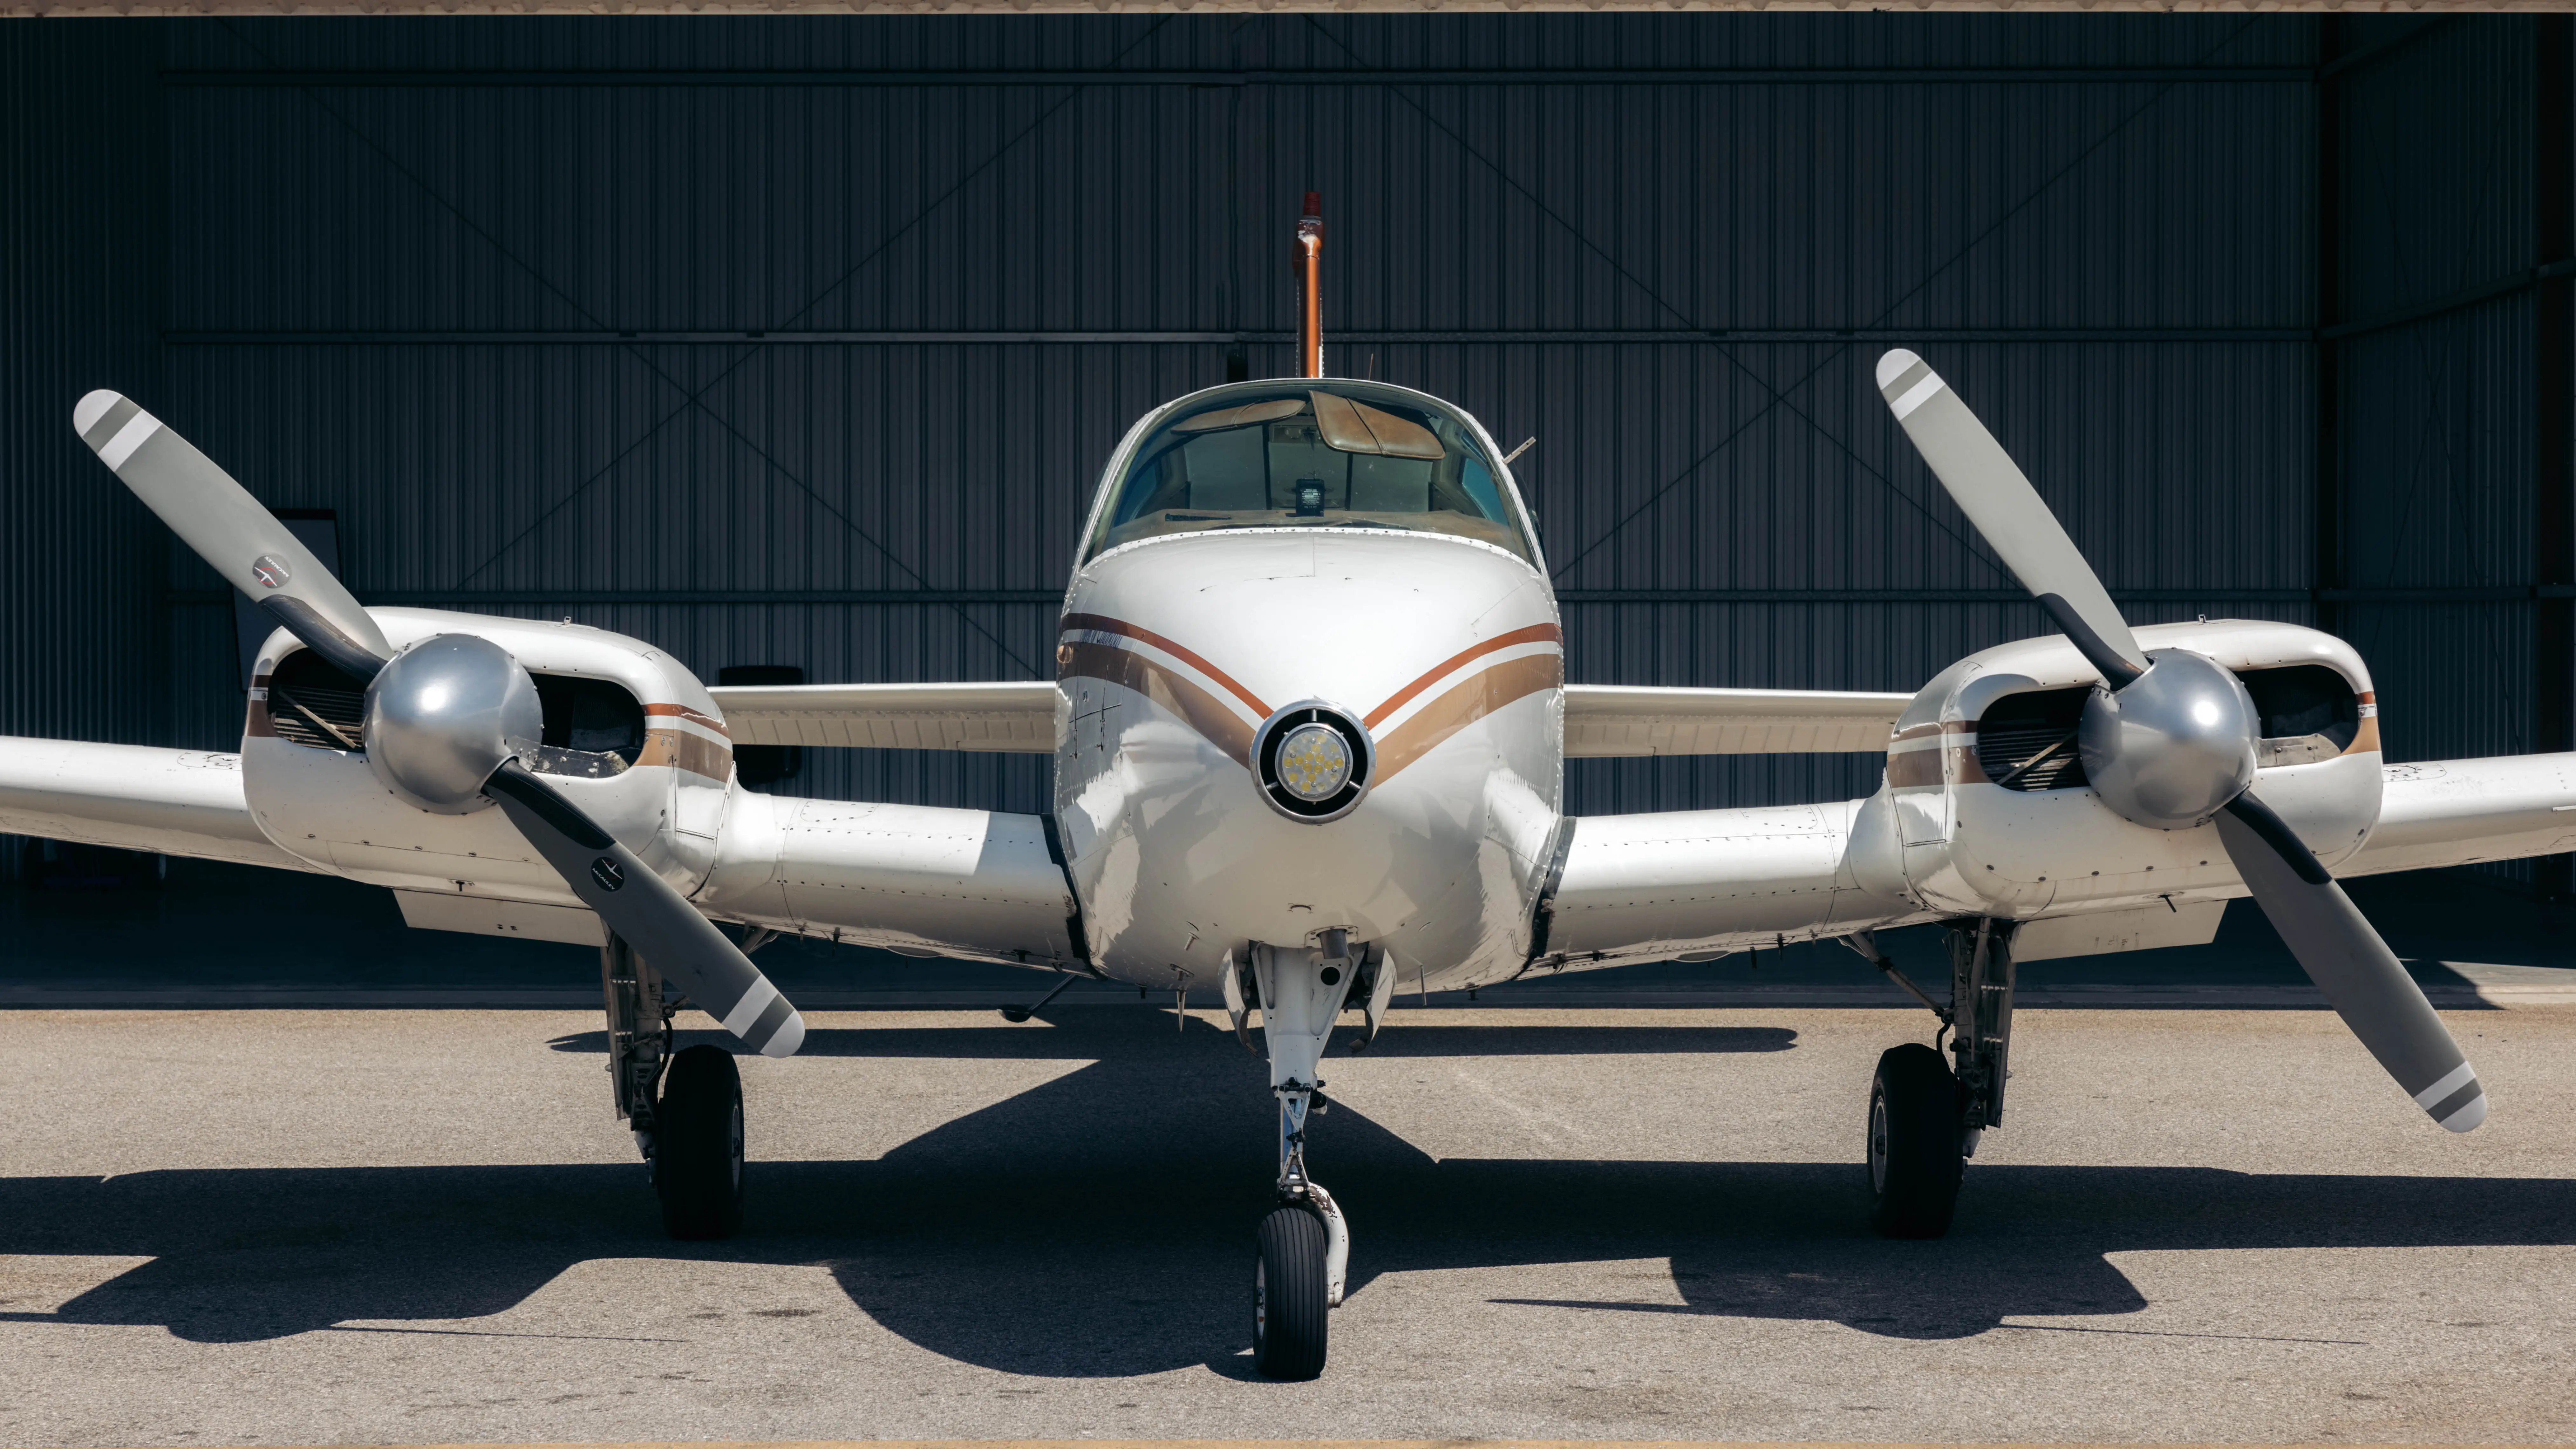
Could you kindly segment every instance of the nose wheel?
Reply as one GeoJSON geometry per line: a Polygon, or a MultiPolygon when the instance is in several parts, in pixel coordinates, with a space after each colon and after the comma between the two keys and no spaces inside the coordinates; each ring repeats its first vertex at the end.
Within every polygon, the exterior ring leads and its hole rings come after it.
{"type": "Polygon", "coordinates": [[[1280,1206],[1260,1223],[1255,1278],[1255,1369],[1265,1377],[1280,1380],[1310,1380],[1319,1376],[1326,1362],[1329,1303],[1328,1280],[1328,1234],[1322,1218],[1303,1204],[1280,1206]]]}
{"type": "Polygon", "coordinates": [[[1255,1369],[1267,1378],[1304,1381],[1319,1376],[1326,1362],[1329,1314],[1343,1299],[1349,1251],[1348,1223],[1333,1196],[1306,1175],[1306,1120],[1320,1081],[1317,1071],[1325,1044],[1352,986],[1357,964],[1343,931],[1329,931],[1322,945],[1309,951],[1253,945],[1251,965],[1279,1115],[1277,1207],[1259,1224],[1255,1276],[1255,1369]]]}

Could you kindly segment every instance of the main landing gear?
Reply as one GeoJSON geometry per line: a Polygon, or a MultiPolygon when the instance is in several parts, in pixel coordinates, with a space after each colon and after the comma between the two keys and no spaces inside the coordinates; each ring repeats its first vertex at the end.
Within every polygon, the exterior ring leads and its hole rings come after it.
{"type": "Polygon", "coordinates": [[[679,1002],[665,997],[659,974],[621,938],[611,935],[601,957],[614,1099],[618,1117],[627,1120],[649,1165],[668,1234],[679,1239],[721,1239],[740,1229],[743,1208],[744,1119],[740,1079],[734,1056],[721,1047],[702,1044],[671,1052],[671,1023],[679,1002]]]}
{"type": "Polygon", "coordinates": [[[1913,1042],[1883,1052],[1872,1084],[1866,1146],[1872,1225],[1883,1235],[1898,1238],[1940,1238],[1952,1222],[1966,1158],[1972,1156],[1985,1128],[2001,1126],[2014,989],[2013,922],[1981,918],[1947,923],[1946,940],[1952,967],[1952,1000],[1945,1007],[1906,977],[1864,931],[1849,939],[1852,946],[1938,1015],[1956,1061],[1955,1072],[1936,1047],[1913,1042]]]}
{"type": "MultiPolygon", "coordinates": [[[[1268,1378],[1297,1380],[1317,1378],[1326,1363],[1328,1313],[1343,1300],[1350,1239],[1346,1219],[1329,1193],[1307,1175],[1305,1129],[1312,1095],[1323,1086],[1318,1069],[1331,1030],[1362,974],[1392,978],[1384,954],[1355,955],[1345,931],[1325,931],[1315,948],[1278,948],[1255,944],[1242,967],[1226,962],[1225,994],[1240,1037],[1251,1005],[1258,1005],[1279,1111],[1278,1204],[1260,1224],[1254,1282],[1255,1369],[1268,1378]]],[[[1360,998],[1371,1005],[1372,1029],[1383,1009],[1383,995],[1370,986],[1360,998]]]]}

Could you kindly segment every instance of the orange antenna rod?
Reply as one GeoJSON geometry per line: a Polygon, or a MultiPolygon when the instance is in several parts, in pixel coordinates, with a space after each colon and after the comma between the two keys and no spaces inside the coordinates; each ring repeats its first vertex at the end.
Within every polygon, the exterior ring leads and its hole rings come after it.
{"type": "Polygon", "coordinates": [[[1296,230],[1296,247],[1292,265],[1297,280],[1300,306],[1298,340],[1297,375],[1312,378],[1323,377],[1320,311],[1320,260],[1323,243],[1323,227],[1319,191],[1307,191],[1304,196],[1304,209],[1296,230]]]}

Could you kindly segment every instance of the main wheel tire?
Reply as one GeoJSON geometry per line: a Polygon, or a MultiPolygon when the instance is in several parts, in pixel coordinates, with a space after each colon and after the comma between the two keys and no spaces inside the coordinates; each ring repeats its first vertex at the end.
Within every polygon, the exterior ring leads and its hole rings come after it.
{"type": "Polygon", "coordinates": [[[1256,1270],[1255,1368],[1265,1377],[1281,1380],[1310,1380],[1319,1376],[1326,1364],[1328,1308],[1327,1262],[1328,1240],[1325,1225],[1315,1213],[1303,1207],[1281,1206],[1263,1219],[1258,1232],[1259,1253],[1256,1270]]]}
{"type": "Polygon", "coordinates": [[[1919,1042],[1886,1050],[1879,1061],[1871,1092],[1867,1150],[1873,1228],[1887,1237],[1927,1240],[1945,1235],[1951,1223],[1963,1175],[1961,1108],[1957,1080],[1938,1052],[1919,1042]]]}
{"type": "Polygon", "coordinates": [[[677,1052],[666,1074],[656,1115],[653,1177],[669,1235],[684,1240],[722,1239],[738,1231],[742,1220],[744,1136],[742,1093],[734,1055],[717,1046],[701,1044],[677,1052]]]}

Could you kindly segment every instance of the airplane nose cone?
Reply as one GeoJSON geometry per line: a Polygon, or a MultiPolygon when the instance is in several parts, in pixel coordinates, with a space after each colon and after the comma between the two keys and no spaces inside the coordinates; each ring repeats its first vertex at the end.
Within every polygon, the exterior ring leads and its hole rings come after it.
{"type": "Polygon", "coordinates": [[[1336,819],[1356,808],[1374,780],[1375,744],[1366,727],[1349,711],[1323,700],[1304,700],[1275,712],[1256,730],[1251,749],[1251,767],[1266,804],[1289,818],[1315,824],[1336,819]]]}

